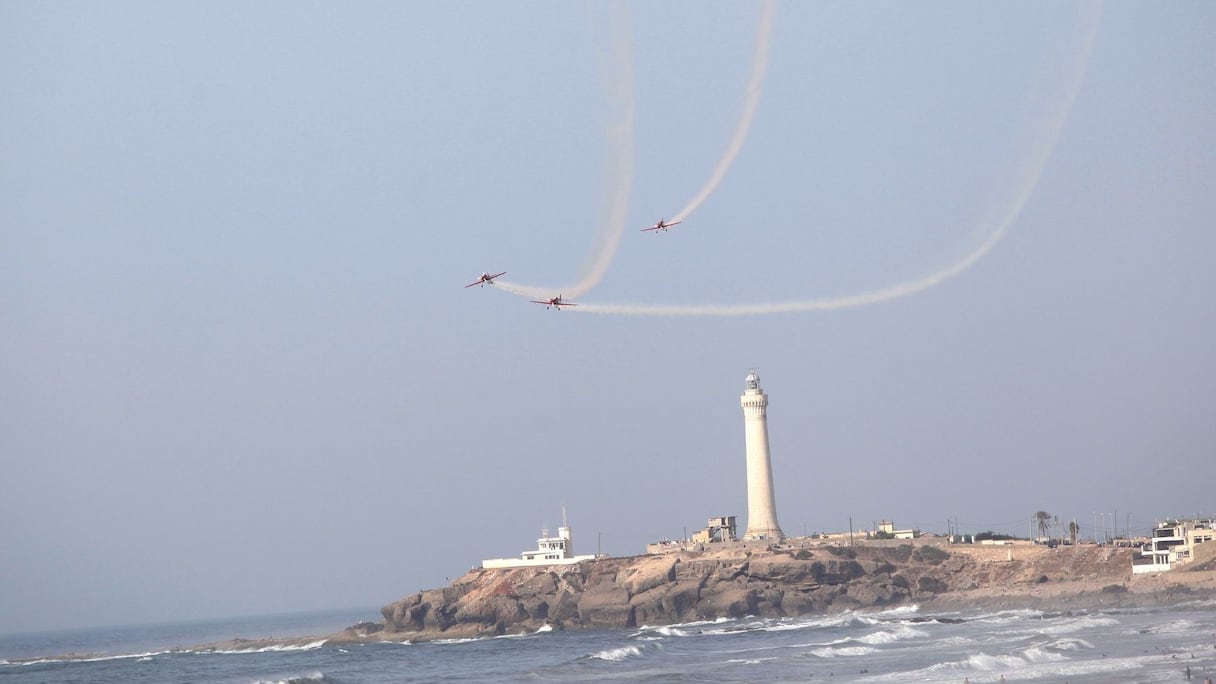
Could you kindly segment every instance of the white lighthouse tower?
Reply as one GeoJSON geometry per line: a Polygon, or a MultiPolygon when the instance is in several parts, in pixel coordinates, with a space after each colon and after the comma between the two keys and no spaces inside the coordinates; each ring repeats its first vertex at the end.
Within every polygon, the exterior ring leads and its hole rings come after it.
{"type": "Polygon", "coordinates": [[[748,512],[747,527],[743,539],[748,540],[759,540],[764,539],[779,540],[785,537],[777,522],[767,430],[766,408],[768,404],[767,396],[761,388],[758,376],[754,370],[749,373],[741,400],[745,423],[748,512]]]}

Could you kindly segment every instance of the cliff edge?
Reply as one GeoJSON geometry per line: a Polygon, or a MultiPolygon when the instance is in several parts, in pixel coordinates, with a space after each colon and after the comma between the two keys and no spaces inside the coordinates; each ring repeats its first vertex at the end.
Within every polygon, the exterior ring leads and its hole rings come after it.
{"type": "MultiPolygon", "coordinates": [[[[744,548],[600,559],[571,565],[472,570],[443,588],[421,591],[383,607],[383,624],[363,623],[347,629],[348,639],[407,639],[416,641],[529,632],[544,628],[627,628],[746,616],[781,617],[895,605],[909,601],[947,609],[989,604],[999,606],[1016,596],[1018,605],[1067,605],[1088,594],[1088,603],[1132,600],[1131,551],[1096,547],[964,547],[905,543],[896,545],[822,546],[744,548]]],[[[1140,588],[1157,592],[1147,579],[1140,588]]],[[[1214,578],[1206,577],[1195,581],[1210,584],[1214,578]]]]}

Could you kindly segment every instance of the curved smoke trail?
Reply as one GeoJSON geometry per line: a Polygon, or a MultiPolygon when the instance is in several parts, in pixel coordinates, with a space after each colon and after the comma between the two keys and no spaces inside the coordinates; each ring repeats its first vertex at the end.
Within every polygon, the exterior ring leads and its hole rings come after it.
{"type": "Polygon", "coordinates": [[[987,255],[1003,237],[1019,215],[1032,193],[1044,171],[1074,104],[1086,71],[1097,32],[1099,8],[1092,4],[1085,7],[1085,31],[1077,57],[1067,75],[1067,90],[1057,111],[1046,117],[1037,126],[1039,134],[1027,155],[1020,183],[1011,194],[1005,210],[992,212],[994,227],[983,242],[956,262],[934,273],[878,290],[849,295],[783,302],[723,305],[581,304],[575,311],[606,314],[664,316],[736,316],[843,309],[887,301],[921,292],[961,273],[987,255]]]}
{"type": "Polygon", "coordinates": [[[751,74],[747,86],[743,109],[738,125],[725,153],[705,185],[697,195],[673,217],[672,221],[682,221],[700,207],[717,188],[742,149],[758,108],[762,82],[767,69],[769,48],[775,13],[775,0],[768,0],[763,3],[751,74]]]}
{"type": "MultiPolygon", "coordinates": [[[[544,288],[499,280],[495,284],[514,294],[535,299],[547,298],[559,293],[572,298],[586,294],[601,282],[614,258],[624,231],[629,192],[633,173],[633,129],[634,95],[628,31],[628,16],[625,6],[621,3],[612,22],[612,36],[607,63],[604,70],[610,101],[622,103],[608,129],[608,153],[604,181],[604,202],[598,247],[579,282],[561,287],[544,288]]],[[[758,108],[762,82],[767,69],[769,49],[775,14],[775,0],[764,0],[762,7],[751,73],[747,86],[742,113],[726,151],[703,188],[671,221],[681,221],[699,208],[718,187],[743,147],[758,108]]]]}
{"type": "Polygon", "coordinates": [[[548,298],[560,293],[564,296],[577,297],[590,291],[603,279],[615,257],[625,226],[633,174],[634,156],[634,113],[635,107],[628,6],[623,1],[615,4],[614,10],[607,20],[610,36],[601,67],[604,78],[605,98],[611,108],[606,129],[605,157],[596,248],[583,268],[580,280],[564,286],[543,288],[499,280],[494,283],[514,294],[535,299],[548,298]]]}

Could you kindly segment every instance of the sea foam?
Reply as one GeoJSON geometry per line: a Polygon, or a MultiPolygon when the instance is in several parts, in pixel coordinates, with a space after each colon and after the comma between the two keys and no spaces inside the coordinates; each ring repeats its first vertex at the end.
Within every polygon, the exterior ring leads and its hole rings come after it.
{"type": "Polygon", "coordinates": [[[227,655],[278,652],[306,651],[321,648],[328,640],[322,639],[304,644],[278,644],[260,647],[245,649],[223,649],[198,651],[202,653],[224,654],[227,655]]]}
{"type": "Polygon", "coordinates": [[[291,676],[284,679],[274,680],[259,680],[254,684],[305,684],[316,683],[323,684],[335,681],[320,671],[305,675],[291,676]]]}
{"type": "Polygon", "coordinates": [[[628,658],[641,656],[642,652],[641,648],[637,646],[627,646],[602,651],[588,655],[588,658],[612,662],[620,662],[628,658]]]}
{"type": "Polygon", "coordinates": [[[808,652],[814,655],[823,658],[849,657],[862,656],[874,653],[879,650],[869,646],[841,646],[832,646],[814,649],[808,652]]]}
{"type": "Polygon", "coordinates": [[[902,624],[874,632],[857,638],[856,641],[867,644],[885,644],[908,639],[927,636],[927,632],[902,624]]]}

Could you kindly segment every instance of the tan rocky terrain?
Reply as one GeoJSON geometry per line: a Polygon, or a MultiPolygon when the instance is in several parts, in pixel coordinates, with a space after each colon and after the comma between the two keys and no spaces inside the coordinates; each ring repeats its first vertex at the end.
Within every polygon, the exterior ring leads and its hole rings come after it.
{"type": "Polygon", "coordinates": [[[347,640],[387,639],[412,641],[528,632],[543,628],[626,628],[741,616],[780,617],[916,603],[926,612],[946,612],[985,607],[1037,607],[1067,609],[1173,601],[1193,596],[1216,595],[1216,571],[1176,571],[1148,576],[1131,576],[1132,550],[1081,546],[951,546],[918,540],[914,543],[871,542],[847,547],[795,543],[778,547],[739,547],[598,560],[569,565],[470,571],[444,588],[422,591],[383,607],[384,622],[355,625],[336,638],[347,640]]]}
{"type": "Polygon", "coordinates": [[[768,547],[753,544],[715,545],[704,551],[680,550],[658,555],[598,559],[571,565],[500,569],[474,569],[442,588],[420,591],[382,608],[383,622],[362,622],[334,635],[239,640],[197,646],[190,650],[246,650],[327,642],[419,641],[526,633],[541,629],[626,628],[726,617],[787,617],[916,603],[922,617],[950,618],[951,614],[991,609],[1026,608],[1060,611],[1173,603],[1216,597],[1216,544],[1197,553],[1194,563],[1165,573],[1132,576],[1132,550],[1081,545],[1052,548],[1027,544],[1001,546],[946,545],[940,540],[865,542],[849,548],[796,539],[782,546],[768,547]]]}

